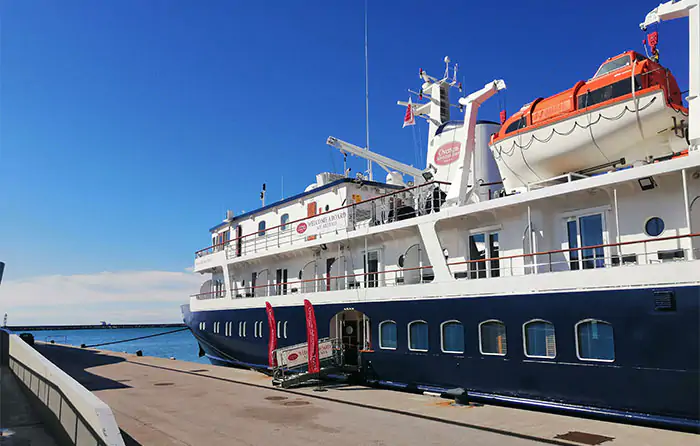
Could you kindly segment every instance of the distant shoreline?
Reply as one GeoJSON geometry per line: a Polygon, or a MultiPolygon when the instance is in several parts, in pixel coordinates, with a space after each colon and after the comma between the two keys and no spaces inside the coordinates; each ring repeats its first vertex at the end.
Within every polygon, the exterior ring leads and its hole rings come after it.
{"type": "Polygon", "coordinates": [[[13,332],[28,331],[38,331],[61,330],[72,330],[95,329],[113,329],[136,328],[173,328],[186,327],[185,323],[170,323],[166,324],[120,324],[98,325],[53,325],[31,326],[10,326],[4,327],[13,332]]]}

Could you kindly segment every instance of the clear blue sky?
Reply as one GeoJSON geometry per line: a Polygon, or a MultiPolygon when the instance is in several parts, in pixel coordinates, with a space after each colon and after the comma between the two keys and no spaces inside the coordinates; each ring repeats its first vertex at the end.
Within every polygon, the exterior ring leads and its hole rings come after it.
{"type": "MultiPolygon", "coordinates": [[[[221,221],[227,208],[248,211],[259,205],[258,194],[263,181],[268,184],[268,200],[279,199],[282,175],[286,196],[301,191],[321,171],[342,169],[342,158],[324,143],[329,135],[364,145],[364,1],[244,2],[240,1],[70,0],[59,1],[7,0],[0,3],[1,38],[0,47],[0,259],[8,263],[6,279],[59,274],[65,275],[128,270],[181,271],[192,264],[194,250],[209,245],[208,228],[221,221]]],[[[536,97],[553,94],[591,76],[602,61],[627,49],[642,51],[639,23],[660,0],[592,1],[584,2],[446,2],[437,9],[432,1],[369,1],[370,132],[372,149],[409,163],[416,163],[413,128],[401,129],[403,110],[395,100],[407,100],[406,88],[419,89],[418,68],[440,75],[445,54],[458,64],[468,93],[497,77],[508,83],[506,98],[509,114],[536,97]]],[[[661,62],[673,70],[683,90],[687,89],[687,20],[679,20],[661,25],[661,62]]],[[[497,120],[498,102],[494,98],[482,108],[481,118],[497,120]]],[[[421,145],[424,151],[426,127],[421,120],[421,145]]],[[[352,171],[361,170],[363,164],[355,159],[352,171]]]]}

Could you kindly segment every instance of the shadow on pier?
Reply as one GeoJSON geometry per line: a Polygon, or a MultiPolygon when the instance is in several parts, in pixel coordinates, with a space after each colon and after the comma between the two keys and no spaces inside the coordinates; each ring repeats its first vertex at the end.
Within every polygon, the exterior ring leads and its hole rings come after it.
{"type": "Polygon", "coordinates": [[[101,366],[125,361],[125,359],[113,356],[105,355],[98,351],[82,349],[52,344],[42,344],[38,343],[34,345],[41,354],[56,365],[90,391],[113,389],[122,389],[132,387],[122,382],[117,381],[89,372],[88,369],[101,366]]]}

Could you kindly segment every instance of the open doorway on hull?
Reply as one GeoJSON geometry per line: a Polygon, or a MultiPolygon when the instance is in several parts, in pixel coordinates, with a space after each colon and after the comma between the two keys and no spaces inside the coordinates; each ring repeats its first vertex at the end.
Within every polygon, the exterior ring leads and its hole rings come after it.
{"type": "Polygon", "coordinates": [[[344,352],[344,363],[345,368],[358,369],[360,365],[359,357],[362,351],[370,349],[371,342],[370,319],[362,312],[352,309],[346,309],[333,316],[330,321],[330,337],[333,339],[338,339],[342,344],[344,352]]]}

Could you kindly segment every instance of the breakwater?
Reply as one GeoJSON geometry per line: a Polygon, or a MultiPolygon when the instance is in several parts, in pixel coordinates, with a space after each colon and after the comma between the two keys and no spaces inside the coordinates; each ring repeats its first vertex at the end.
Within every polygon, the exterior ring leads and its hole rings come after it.
{"type": "Polygon", "coordinates": [[[66,330],[77,330],[100,329],[114,329],[137,328],[174,328],[185,327],[185,323],[167,323],[165,324],[131,324],[81,325],[51,325],[29,326],[11,326],[3,327],[13,332],[30,331],[66,330]]]}

